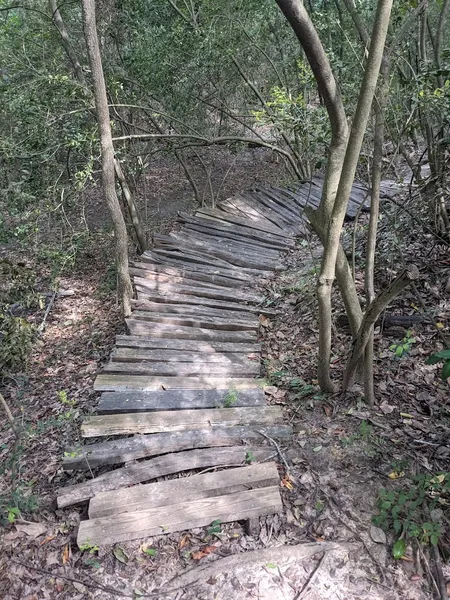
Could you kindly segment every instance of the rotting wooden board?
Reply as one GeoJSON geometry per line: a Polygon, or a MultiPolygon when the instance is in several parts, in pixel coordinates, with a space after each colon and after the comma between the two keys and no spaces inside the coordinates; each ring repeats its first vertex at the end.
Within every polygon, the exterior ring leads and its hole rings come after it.
{"type": "Polygon", "coordinates": [[[288,247],[265,240],[256,239],[251,237],[247,237],[231,232],[223,232],[193,224],[186,223],[180,231],[190,235],[195,235],[200,240],[207,242],[216,239],[226,240],[237,245],[235,247],[237,250],[239,244],[243,244],[247,250],[260,251],[264,253],[266,251],[284,252],[288,247]],[[215,237],[220,235],[220,238],[215,237]]]}
{"type": "Polygon", "coordinates": [[[301,226],[303,224],[303,220],[293,213],[282,206],[280,202],[276,201],[273,194],[269,190],[265,189],[258,188],[252,192],[255,198],[265,205],[273,209],[273,211],[278,213],[281,219],[282,219],[290,225],[296,227],[297,225],[301,226]]]}
{"type": "Polygon", "coordinates": [[[237,377],[255,377],[260,375],[261,369],[259,362],[248,360],[238,364],[229,364],[205,362],[190,363],[184,362],[147,362],[143,361],[139,363],[131,362],[122,362],[112,361],[104,366],[103,373],[108,374],[120,374],[141,375],[171,377],[200,377],[204,375],[226,377],[232,378],[237,377]]]}
{"type": "Polygon", "coordinates": [[[297,223],[301,223],[303,219],[299,210],[292,200],[289,200],[282,196],[272,188],[262,188],[258,187],[256,189],[258,196],[264,195],[264,199],[270,199],[273,204],[274,210],[279,212],[291,225],[297,225],[297,223]]]}
{"type": "Polygon", "coordinates": [[[282,422],[282,416],[280,408],[275,406],[266,406],[262,407],[249,407],[206,409],[171,411],[161,411],[146,413],[133,413],[125,414],[93,416],[83,421],[81,425],[82,437],[87,438],[137,434],[151,434],[175,431],[182,431],[198,429],[204,429],[208,427],[228,427],[240,425],[259,426],[266,426],[282,422]]]}
{"type": "MultiPolygon", "coordinates": [[[[246,238],[269,242],[280,248],[293,247],[294,243],[291,236],[286,235],[281,229],[278,234],[272,234],[247,227],[230,223],[222,223],[210,219],[197,216],[192,216],[185,213],[180,213],[180,220],[185,223],[197,226],[212,232],[218,231],[223,235],[227,233],[235,235],[241,235],[246,238]]],[[[255,220],[258,218],[262,220],[262,216],[253,211],[255,220]]],[[[267,225],[274,225],[269,220],[267,225]]],[[[253,209],[247,208],[250,212],[253,209]]],[[[244,219],[247,215],[243,214],[244,219]]]]}
{"type": "Polygon", "coordinates": [[[220,300],[224,300],[230,302],[248,302],[261,303],[263,299],[262,295],[248,292],[243,292],[236,290],[229,290],[222,288],[205,288],[190,286],[179,284],[170,284],[154,282],[136,276],[134,279],[136,285],[152,291],[156,291],[162,295],[169,295],[173,293],[187,295],[191,295],[220,300]]]}
{"type": "Polygon", "coordinates": [[[130,318],[125,321],[131,335],[144,335],[147,337],[165,337],[175,339],[188,339],[204,341],[211,340],[211,341],[234,342],[251,342],[256,341],[257,337],[256,332],[252,330],[240,331],[231,331],[179,326],[161,323],[154,323],[130,318]]]}
{"type": "Polygon", "coordinates": [[[202,274],[209,276],[217,275],[235,279],[247,283],[248,281],[248,276],[237,269],[226,269],[210,264],[191,263],[189,264],[184,263],[180,265],[162,264],[156,262],[150,257],[145,258],[144,258],[143,254],[138,262],[130,263],[138,268],[148,268],[153,269],[157,272],[164,272],[168,274],[182,275],[187,272],[189,273],[202,274]]]}
{"type": "Polygon", "coordinates": [[[185,270],[183,274],[174,274],[162,273],[154,270],[144,263],[140,263],[144,268],[129,267],[130,275],[167,283],[184,283],[192,286],[211,287],[242,288],[244,281],[228,277],[224,277],[220,275],[207,275],[203,273],[198,274],[194,271],[189,271],[185,270]]]}
{"type": "Polygon", "coordinates": [[[205,248],[206,252],[210,253],[220,249],[226,251],[228,256],[233,256],[236,254],[242,255],[245,260],[253,261],[260,256],[268,264],[262,268],[272,269],[270,260],[275,261],[279,259],[280,254],[283,250],[280,248],[273,249],[263,246],[256,246],[249,241],[243,241],[233,240],[220,235],[218,231],[213,235],[194,233],[172,232],[169,236],[170,239],[175,240],[177,244],[187,243],[191,247],[205,248]]]}
{"type": "Polygon", "coordinates": [[[246,406],[251,407],[266,406],[265,394],[261,388],[242,390],[238,392],[232,389],[192,390],[162,390],[150,392],[106,392],[101,395],[97,409],[97,414],[133,413],[166,410],[171,410],[221,408],[231,403],[233,407],[241,407],[246,406]]]}
{"type": "Polygon", "coordinates": [[[274,457],[274,449],[269,447],[241,446],[206,448],[185,451],[159,456],[128,465],[105,473],[81,483],[60,488],[57,495],[57,502],[58,508],[62,508],[87,501],[97,494],[150,481],[150,480],[194,469],[202,469],[210,467],[241,466],[251,457],[253,462],[258,461],[265,461],[274,457]]]}
{"type": "Polygon", "coordinates": [[[204,389],[227,388],[236,390],[253,388],[263,384],[263,379],[245,378],[234,378],[204,375],[200,377],[163,377],[136,375],[110,374],[100,374],[95,378],[94,387],[94,391],[124,391],[139,390],[146,391],[159,390],[204,389]]]}
{"type": "Polygon", "coordinates": [[[248,227],[276,235],[279,233],[280,228],[274,225],[270,225],[265,222],[255,221],[254,220],[242,219],[238,217],[234,217],[228,213],[217,209],[201,209],[196,214],[196,216],[201,216],[205,218],[209,218],[215,220],[227,222],[234,224],[248,227]]]}
{"type": "Polygon", "coordinates": [[[215,316],[197,315],[184,315],[170,313],[135,310],[132,314],[132,318],[142,321],[180,326],[197,327],[208,329],[231,331],[257,331],[259,328],[259,321],[254,315],[252,320],[248,319],[244,317],[240,319],[236,317],[231,318],[223,318],[215,316]]]}
{"type": "Polygon", "coordinates": [[[264,205],[254,196],[252,192],[247,192],[241,196],[229,199],[230,204],[235,206],[246,213],[247,218],[255,218],[258,214],[266,220],[273,227],[280,227],[280,222],[282,225],[282,230],[283,234],[290,243],[293,243],[295,235],[298,235],[298,229],[280,218],[280,215],[269,207],[264,205]]]}
{"type": "Polygon", "coordinates": [[[158,338],[123,335],[116,335],[116,346],[120,347],[144,349],[161,349],[183,351],[193,350],[193,352],[212,353],[258,353],[261,349],[261,344],[258,342],[244,342],[240,343],[232,342],[202,341],[158,338]]]}
{"type": "Polygon", "coordinates": [[[144,510],[164,506],[168,507],[179,503],[181,497],[185,503],[204,498],[210,498],[251,489],[275,486],[279,485],[279,476],[275,462],[267,463],[250,465],[213,473],[199,474],[177,479],[152,483],[140,486],[100,493],[91,500],[89,507],[89,519],[96,519],[119,514],[144,510]]]}
{"type": "Polygon", "coordinates": [[[196,305],[172,304],[168,302],[164,303],[139,300],[132,300],[132,308],[136,310],[145,311],[151,311],[155,313],[164,313],[181,315],[186,316],[198,316],[235,319],[239,321],[247,321],[251,322],[258,318],[254,312],[247,311],[227,310],[209,307],[202,305],[196,305]]]}
{"type": "MultiPolygon", "coordinates": [[[[229,244],[222,244],[218,241],[208,243],[203,241],[196,240],[196,235],[188,236],[185,234],[173,239],[173,241],[165,243],[161,248],[173,251],[188,251],[192,249],[200,250],[205,257],[220,258],[238,267],[249,268],[261,272],[269,272],[272,270],[280,269],[283,267],[270,257],[256,252],[250,253],[247,248],[240,247],[236,246],[232,251],[229,244]]],[[[160,251],[156,248],[155,252],[160,251]]]]}
{"type": "Polygon", "coordinates": [[[249,360],[260,363],[260,357],[258,353],[241,353],[197,352],[155,349],[140,349],[119,347],[114,350],[111,356],[111,360],[115,362],[159,362],[170,363],[174,362],[181,363],[193,363],[197,362],[210,363],[217,363],[231,367],[235,364],[246,364],[249,360]]]}
{"type": "Polygon", "coordinates": [[[209,525],[212,521],[217,520],[223,523],[276,513],[282,511],[282,504],[278,486],[273,486],[265,488],[251,490],[215,497],[196,500],[172,505],[169,512],[165,507],[156,508],[97,519],[82,521],[79,528],[77,539],[78,546],[88,543],[92,545],[101,545],[110,544],[201,527],[209,525]]]}
{"type": "Polygon", "coordinates": [[[189,306],[208,307],[234,311],[251,312],[257,314],[261,314],[269,316],[273,316],[278,313],[272,309],[259,305],[254,305],[242,302],[240,303],[229,302],[225,300],[218,300],[211,298],[202,298],[198,296],[179,294],[172,294],[169,296],[160,296],[157,292],[153,292],[140,286],[136,286],[138,293],[138,302],[152,302],[171,304],[177,304],[189,306]]]}
{"type": "Polygon", "coordinates": [[[280,426],[260,427],[253,429],[247,426],[223,427],[211,427],[189,431],[168,432],[148,435],[142,435],[70,448],[65,454],[62,465],[65,470],[72,470],[77,469],[88,470],[98,466],[119,464],[134,460],[175,452],[199,448],[226,446],[234,446],[246,442],[250,444],[263,445],[267,441],[262,433],[273,439],[288,439],[292,433],[292,428],[285,425],[280,426]]]}

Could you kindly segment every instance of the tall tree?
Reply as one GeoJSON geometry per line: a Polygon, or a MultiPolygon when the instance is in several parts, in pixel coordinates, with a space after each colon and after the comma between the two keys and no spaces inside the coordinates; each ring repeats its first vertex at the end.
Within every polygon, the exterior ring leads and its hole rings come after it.
{"type": "Polygon", "coordinates": [[[93,90],[95,99],[96,113],[99,128],[101,152],[102,174],[102,181],[104,197],[113,223],[116,248],[116,261],[118,280],[118,290],[119,298],[126,316],[131,313],[131,300],[133,292],[128,269],[128,244],[127,229],[115,188],[115,173],[114,152],[111,129],[107,95],[96,25],[95,6],[95,0],[83,0],[83,10],[84,32],[91,70],[93,90]]]}

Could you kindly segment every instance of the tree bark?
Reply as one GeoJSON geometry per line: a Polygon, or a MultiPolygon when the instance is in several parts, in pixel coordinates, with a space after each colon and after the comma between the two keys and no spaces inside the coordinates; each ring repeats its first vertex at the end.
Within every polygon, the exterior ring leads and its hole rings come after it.
{"type": "Polygon", "coordinates": [[[372,302],[365,312],[355,343],[344,374],[343,389],[346,390],[351,384],[358,364],[363,355],[373,327],[380,315],[387,307],[392,300],[407,286],[419,278],[419,269],[414,265],[412,265],[402,271],[392,283],[376,298],[372,302]]]}
{"type": "Polygon", "coordinates": [[[57,0],[49,0],[49,4],[53,21],[61,37],[61,42],[73,68],[78,83],[84,88],[86,87],[86,80],[80,63],[75,52],[73,50],[70,41],[68,33],[58,7],[57,0]]]}
{"type": "Polygon", "coordinates": [[[126,226],[115,188],[115,175],[114,154],[106,89],[98,40],[95,15],[95,0],[83,0],[82,5],[83,9],[84,31],[91,70],[97,118],[100,136],[102,171],[102,181],[105,200],[110,213],[114,229],[116,249],[116,261],[118,280],[118,296],[125,315],[131,314],[131,300],[133,292],[128,269],[128,242],[126,226]]]}
{"type": "Polygon", "coordinates": [[[341,233],[349,197],[353,183],[362,143],[366,129],[371,107],[373,100],[384,49],[393,0],[379,0],[371,39],[371,43],[365,71],[354,119],[344,160],[335,201],[330,219],[327,236],[317,290],[319,310],[319,364],[318,374],[319,384],[322,390],[330,392],[335,391],[335,386],[331,379],[329,365],[331,353],[331,294],[333,282],[335,275],[335,268],[341,233]]]}

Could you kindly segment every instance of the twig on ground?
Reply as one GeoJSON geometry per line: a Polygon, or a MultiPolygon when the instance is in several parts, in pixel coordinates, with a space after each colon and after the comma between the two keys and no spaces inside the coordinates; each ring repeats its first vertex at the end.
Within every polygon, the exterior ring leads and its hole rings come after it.
{"type": "Polygon", "coordinates": [[[257,432],[271,442],[275,447],[278,453],[280,459],[285,467],[287,475],[290,471],[290,468],[278,444],[274,439],[270,437],[265,433],[259,430],[257,430],[257,432]]]}
{"type": "Polygon", "coordinates": [[[326,553],[335,550],[340,550],[344,549],[350,551],[356,549],[356,544],[348,543],[322,542],[308,543],[291,546],[287,546],[273,547],[260,550],[242,553],[237,554],[216,560],[212,563],[195,567],[178,576],[170,580],[166,585],[171,585],[176,584],[177,588],[184,588],[198,583],[200,579],[204,581],[221,573],[229,573],[236,569],[245,569],[256,564],[263,564],[270,562],[292,559],[297,560],[306,559],[319,552],[326,553]]]}
{"type": "Polygon", "coordinates": [[[313,570],[302,588],[299,592],[294,598],[294,600],[302,600],[317,576],[327,554],[325,551],[322,556],[313,570]]]}
{"type": "Polygon", "coordinates": [[[441,559],[437,545],[432,545],[433,555],[435,565],[435,569],[438,587],[441,600],[448,600],[447,587],[444,575],[442,570],[441,559]]]}
{"type": "MultiPolygon", "coordinates": [[[[425,565],[425,569],[437,593],[441,596],[440,590],[432,571],[428,561],[419,543],[418,548],[424,564],[425,565]]],[[[446,597],[445,600],[447,600],[446,597]]]]}
{"type": "Polygon", "coordinates": [[[52,308],[58,293],[55,291],[52,296],[48,304],[42,321],[37,330],[40,335],[44,330],[47,318],[52,308]]]}
{"type": "Polygon", "coordinates": [[[16,440],[19,440],[20,434],[14,418],[8,405],[2,394],[0,392],[0,403],[2,406],[6,414],[7,418],[11,425],[11,428],[16,438],[16,440]]]}

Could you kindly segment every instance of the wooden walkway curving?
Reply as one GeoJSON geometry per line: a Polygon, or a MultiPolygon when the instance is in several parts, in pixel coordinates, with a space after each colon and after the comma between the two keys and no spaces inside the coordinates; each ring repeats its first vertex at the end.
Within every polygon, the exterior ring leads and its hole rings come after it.
{"type": "MultiPolygon", "coordinates": [[[[280,408],[268,405],[260,381],[259,315],[274,315],[264,304],[264,298],[252,290],[253,279],[283,268],[284,253],[295,246],[296,238],[303,235],[307,227],[303,212],[306,203],[317,207],[321,193],[321,178],[314,178],[312,182],[287,188],[259,188],[223,201],[214,209],[200,209],[195,215],[179,214],[180,230],[167,235],[155,235],[153,248],[130,265],[137,295],[132,314],[126,321],[129,335],[118,335],[111,359],[94,383],[95,390],[102,392],[96,415],[85,420],[80,428],[83,438],[108,438],[66,450],[63,462],[65,470],[81,469],[91,473],[94,468],[110,465],[125,465],[70,487],[59,489],[58,507],[89,501],[89,520],[80,522],[78,544],[100,545],[206,526],[216,521],[248,520],[282,510],[276,462],[276,441],[288,440],[292,429],[284,423],[280,408]],[[178,474],[197,469],[210,471],[182,477],[178,474]]],[[[347,215],[354,217],[368,194],[359,184],[354,185],[347,215]]]]}

